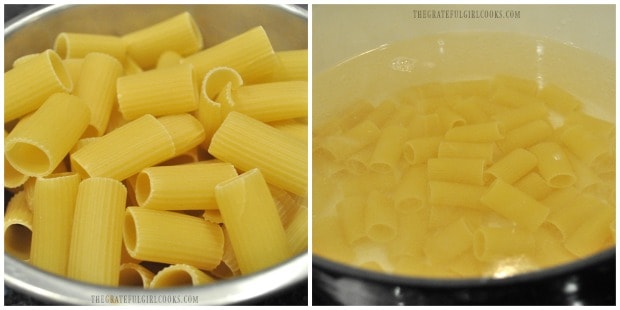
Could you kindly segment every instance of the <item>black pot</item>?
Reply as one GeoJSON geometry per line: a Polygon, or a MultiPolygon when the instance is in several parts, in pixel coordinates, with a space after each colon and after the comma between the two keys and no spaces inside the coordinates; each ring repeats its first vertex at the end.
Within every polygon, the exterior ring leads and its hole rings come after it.
{"type": "Polygon", "coordinates": [[[455,280],[405,277],[389,275],[350,267],[315,255],[313,259],[312,275],[313,279],[313,305],[502,305],[615,305],[616,299],[615,247],[598,254],[572,263],[542,270],[499,279],[488,278],[455,280]]]}

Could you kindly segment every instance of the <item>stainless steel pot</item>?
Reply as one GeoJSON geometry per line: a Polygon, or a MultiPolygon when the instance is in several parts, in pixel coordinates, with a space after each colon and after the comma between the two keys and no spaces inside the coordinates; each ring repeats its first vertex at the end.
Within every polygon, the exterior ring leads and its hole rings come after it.
{"type": "MultiPolygon", "coordinates": [[[[287,5],[52,5],[5,24],[5,68],[10,68],[14,60],[23,55],[42,51],[52,47],[56,34],[61,31],[83,32],[119,35],[151,24],[184,11],[189,11],[201,29],[207,47],[261,24],[267,31],[275,50],[298,49],[307,48],[307,11],[299,6],[287,5]]],[[[118,303],[129,304],[221,305],[226,304],[250,303],[308,279],[309,254],[304,253],[269,269],[253,274],[202,286],[154,290],[146,290],[126,287],[116,288],[97,286],[74,281],[42,271],[5,254],[4,258],[5,284],[12,288],[41,300],[53,303],[88,305],[118,303]]]]}

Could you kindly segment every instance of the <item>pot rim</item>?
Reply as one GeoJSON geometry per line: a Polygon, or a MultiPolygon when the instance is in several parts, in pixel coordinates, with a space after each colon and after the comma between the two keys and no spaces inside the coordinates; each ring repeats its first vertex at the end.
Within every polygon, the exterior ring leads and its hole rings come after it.
{"type": "Polygon", "coordinates": [[[420,277],[411,277],[384,273],[353,267],[313,254],[312,258],[313,264],[313,270],[316,267],[337,275],[346,276],[363,280],[394,285],[400,285],[412,287],[425,287],[438,289],[469,288],[481,288],[493,286],[505,286],[528,282],[565,275],[572,274],[581,269],[591,266],[599,264],[607,260],[615,260],[615,246],[595,254],[572,262],[528,272],[518,274],[502,278],[442,278],[420,277]]]}

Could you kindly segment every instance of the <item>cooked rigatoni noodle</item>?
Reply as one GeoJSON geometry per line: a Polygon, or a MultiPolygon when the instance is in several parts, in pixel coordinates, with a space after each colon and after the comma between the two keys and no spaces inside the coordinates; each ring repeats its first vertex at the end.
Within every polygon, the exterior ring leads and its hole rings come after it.
{"type": "Polygon", "coordinates": [[[393,203],[387,195],[376,190],[372,190],[367,197],[367,203],[364,212],[365,233],[371,240],[382,243],[387,242],[395,238],[397,234],[398,222],[398,216],[393,204],[393,203]]]}
{"type": "Polygon", "coordinates": [[[114,286],[118,285],[122,241],[123,217],[127,192],[122,183],[116,180],[108,178],[95,178],[84,179],[79,185],[76,201],[71,235],[70,252],[67,268],[67,278],[99,285],[114,286]]]}
{"type": "Polygon", "coordinates": [[[150,288],[159,288],[185,286],[195,286],[210,283],[216,281],[212,277],[195,267],[187,264],[176,264],[167,267],[161,270],[155,275],[150,283],[150,288]]]}
{"type": "Polygon", "coordinates": [[[560,145],[554,142],[543,142],[530,147],[529,149],[538,159],[538,171],[551,187],[558,188],[562,188],[572,186],[576,181],[577,177],[566,154],[562,149],[560,145]]]}
{"type": "Polygon", "coordinates": [[[192,65],[187,64],[172,67],[156,69],[137,74],[120,77],[117,81],[117,94],[119,109],[125,119],[129,120],[137,118],[145,114],[150,114],[157,116],[182,113],[194,111],[198,108],[198,96],[197,83],[192,65]]]}
{"type": "Polygon", "coordinates": [[[150,287],[150,284],[154,276],[153,272],[142,266],[136,263],[124,263],[120,265],[119,274],[119,286],[130,286],[148,288],[150,287]]]}
{"type": "Polygon", "coordinates": [[[27,62],[4,73],[4,122],[6,123],[23,116],[39,108],[48,98],[51,95],[58,92],[69,92],[73,90],[73,83],[60,57],[53,50],[46,50],[27,62]]]}
{"type": "Polygon", "coordinates": [[[198,145],[205,139],[205,131],[201,124],[196,118],[189,114],[181,114],[167,115],[158,118],[158,121],[165,127],[167,132],[170,133],[175,146],[175,156],[182,155],[198,145]]]}
{"type": "Polygon", "coordinates": [[[442,142],[442,136],[436,136],[434,137],[423,137],[411,139],[407,141],[403,144],[403,148],[402,152],[405,159],[408,163],[413,165],[417,164],[426,163],[428,159],[433,158],[438,156],[438,151],[439,147],[442,142]]]}
{"type": "Polygon", "coordinates": [[[480,197],[480,201],[485,205],[506,218],[513,221],[518,225],[529,231],[534,231],[545,221],[550,211],[548,207],[526,194],[500,179],[496,179],[493,183],[488,191],[480,197]]]}
{"type": "Polygon", "coordinates": [[[604,248],[612,237],[609,227],[615,218],[615,207],[604,205],[597,208],[595,212],[589,217],[570,235],[566,238],[565,245],[568,250],[579,257],[584,257],[592,254],[604,248]]]}
{"type": "Polygon", "coordinates": [[[187,56],[196,52],[203,48],[203,38],[199,28],[196,24],[192,16],[187,11],[155,24],[121,36],[127,47],[127,54],[132,58],[144,69],[148,69],[155,66],[159,57],[163,52],[170,51],[176,52],[183,56],[187,56]]]}
{"type": "Polygon", "coordinates": [[[466,120],[466,123],[469,124],[482,123],[488,121],[489,117],[481,108],[481,103],[483,99],[479,97],[474,96],[472,97],[468,97],[456,103],[452,109],[466,120]]]}
{"type": "Polygon", "coordinates": [[[533,258],[536,263],[541,267],[547,267],[570,261],[576,259],[576,256],[568,251],[564,246],[563,241],[551,227],[544,225],[534,233],[536,241],[536,249],[533,258]]]}
{"type": "Polygon", "coordinates": [[[30,176],[43,176],[51,173],[66,156],[87,127],[89,119],[89,110],[84,101],[75,96],[62,93],[51,95],[40,108],[29,117],[20,121],[7,137],[5,141],[5,155],[13,167],[20,172],[30,176]]]}
{"type": "Polygon", "coordinates": [[[24,191],[20,191],[13,196],[9,201],[4,214],[4,248],[5,252],[20,260],[29,261],[30,257],[31,247],[32,229],[33,215],[27,202],[25,193],[24,191]]]}
{"type": "Polygon", "coordinates": [[[455,127],[447,131],[445,135],[445,141],[462,142],[471,142],[478,143],[493,142],[504,138],[500,124],[497,122],[488,122],[484,123],[474,124],[455,127]]]}
{"type": "Polygon", "coordinates": [[[291,137],[268,125],[237,112],[231,112],[214,135],[209,148],[209,153],[221,160],[232,163],[239,170],[247,171],[255,167],[259,168],[267,181],[271,184],[275,185],[301,196],[307,196],[307,148],[305,144],[291,137]]]}
{"type": "Polygon", "coordinates": [[[569,153],[567,156],[570,162],[571,166],[577,177],[574,186],[583,192],[595,194],[599,194],[609,192],[610,186],[590,167],[585,164],[580,160],[573,154],[569,153]]]}
{"type": "Polygon", "coordinates": [[[545,180],[541,177],[539,173],[535,172],[531,172],[524,176],[514,183],[514,186],[521,191],[531,196],[537,200],[542,200],[553,191],[553,188],[549,186],[545,180]]]}
{"type": "Polygon", "coordinates": [[[411,213],[423,207],[427,201],[427,186],[428,182],[427,175],[427,168],[423,165],[416,165],[408,168],[404,173],[395,190],[393,197],[396,210],[401,213],[411,213]]]}
{"type": "Polygon", "coordinates": [[[136,184],[136,199],[140,207],[161,210],[194,210],[217,209],[215,198],[215,186],[219,183],[238,175],[232,164],[224,163],[198,163],[196,164],[150,167],[143,170],[138,174],[136,184]]]}
{"type": "Polygon", "coordinates": [[[445,132],[440,120],[439,115],[435,113],[431,114],[425,115],[416,115],[409,125],[410,136],[414,138],[429,136],[434,136],[443,135],[445,132]]]}
{"type": "Polygon", "coordinates": [[[164,51],[159,57],[156,66],[156,68],[161,68],[170,67],[181,64],[181,61],[183,57],[178,53],[174,51],[164,51]]]}
{"type": "Polygon", "coordinates": [[[466,119],[460,115],[456,113],[451,109],[447,107],[440,107],[436,112],[438,115],[443,126],[446,131],[454,127],[466,125],[466,119]]]}
{"type": "Polygon", "coordinates": [[[263,27],[257,26],[216,45],[205,49],[183,59],[183,63],[190,63],[194,65],[198,75],[203,76],[210,70],[215,67],[224,66],[232,68],[239,72],[239,73],[248,84],[256,83],[270,75],[276,67],[278,61],[270,41],[263,27]]]}
{"type": "Polygon", "coordinates": [[[493,163],[494,149],[493,143],[476,143],[462,142],[440,141],[438,148],[436,157],[443,158],[460,158],[481,159],[485,159],[485,165],[489,165],[493,163]]]}
{"type": "Polygon", "coordinates": [[[298,209],[289,225],[286,226],[285,231],[287,238],[288,243],[291,254],[298,254],[306,251],[308,247],[308,211],[306,207],[302,207],[298,209]]]}
{"type": "Polygon", "coordinates": [[[36,179],[33,203],[33,228],[31,248],[31,262],[34,266],[55,274],[65,276],[67,272],[74,212],[80,178],[77,173],[54,174],[36,179]]]}
{"type": "Polygon", "coordinates": [[[552,135],[553,129],[547,121],[543,120],[535,120],[507,132],[504,140],[498,141],[497,144],[501,151],[507,153],[518,148],[526,148],[543,141],[552,135]]]}
{"type": "Polygon", "coordinates": [[[219,263],[223,255],[224,237],[220,226],[206,221],[200,218],[175,212],[149,209],[138,207],[126,207],[123,231],[123,238],[129,254],[136,259],[171,264],[189,264],[205,270],[214,269],[219,263]]]}
{"type": "Polygon", "coordinates": [[[392,99],[383,101],[377,106],[367,115],[366,119],[372,122],[377,126],[380,127],[392,116],[396,109],[396,104],[392,99]]]}
{"type": "Polygon", "coordinates": [[[338,160],[342,160],[359,151],[376,141],[381,134],[381,131],[372,121],[364,120],[342,134],[327,137],[322,142],[320,148],[328,152],[332,156],[338,160]]]}
{"type": "Polygon", "coordinates": [[[54,49],[62,59],[75,58],[85,58],[86,55],[93,52],[102,53],[109,55],[115,58],[119,61],[124,61],[126,53],[126,45],[119,36],[84,33],[61,32],[56,37],[54,44],[54,49]]]}
{"type": "Polygon", "coordinates": [[[348,196],[350,197],[345,197],[335,205],[336,210],[341,221],[339,226],[342,228],[343,235],[348,244],[354,244],[366,236],[366,230],[364,222],[365,214],[365,210],[367,206],[366,200],[367,196],[348,196]]]}
{"type": "Polygon", "coordinates": [[[512,151],[503,157],[487,169],[484,172],[486,183],[498,178],[509,184],[512,184],[527,174],[533,169],[535,168],[538,162],[537,156],[533,154],[533,153],[521,148],[519,148],[512,151]]]}
{"type": "Polygon", "coordinates": [[[268,187],[259,169],[252,169],[239,176],[223,182],[216,186],[216,199],[231,241],[242,274],[248,274],[272,266],[289,258],[291,254],[285,232],[268,187]]]}
{"type": "Polygon", "coordinates": [[[308,49],[301,49],[299,50],[294,50],[278,51],[275,53],[279,63],[270,77],[270,81],[280,81],[303,80],[308,80],[308,49]]]}
{"type": "Polygon", "coordinates": [[[398,215],[398,234],[393,240],[388,243],[387,248],[389,258],[393,260],[397,260],[400,258],[422,257],[424,255],[423,250],[424,243],[427,236],[428,224],[428,208],[420,209],[413,212],[401,214],[398,215]],[[412,225],[412,223],[416,223],[416,225],[412,225]]]}
{"type": "Polygon", "coordinates": [[[508,131],[518,127],[532,121],[539,119],[543,119],[549,114],[545,106],[541,104],[529,104],[518,108],[513,109],[491,116],[491,118],[499,122],[503,126],[504,130],[508,131]]]}
{"type": "Polygon", "coordinates": [[[483,174],[485,163],[484,159],[452,158],[430,158],[427,163],[428,171],[428,180],[462,183],[477,185],[484,185],[483,174]]]}
{"type": "Polygon", "coordinates": [[[175,153],[175,147],[171,135],[161,123],[151,115],[145,115],[101,137],[70,155],[72,170],[79,173],[84,177],[93,177],[97,176],[113,178],[119,180],[123,180],[145,168],[166,160],[173,157],[175,153]]]}
{"type": "Polygon", "coordinates": [[[522,255],[529,255],[534,253],[535,247],[535,240],[532,232],[522,230],[511,227],[500,227],[482,226],[474,233],[473,244],[474,253],[477,258],[483,261],[494,261],[511,256],[522,255]]]}
{"type": "Polygon", "coordinates": [[[431,262],[435,263],[448,262],[457,259],[458,256],[472,247],[473,241],[473,234],[464,218],[462,218],[438,230],[426,238],[423,249],[426,256],[431,262]]]}
{"type": "Polygon", "coordinates": [[[124,71],[120,62],[114,58],[106,54],[98,53],[89,53],[84,59],[81,69],[80,76],[75,86],[73,94],[83,99],[90,109],[90,120],[89,125],[83,135],[84,137],[100,136],[104,134],[108,124],[112,108],[116,101],[116,84],[117,78],[121,76],[124,71]]]}
{"type": "Polygon", "coordinates": [[[369,161],[369,168],[375,172],[386,173],[394,172],[401,157],[402,151],[402,145],[407,137],[406,129],[399,125],[394,125],[383,129],[380,137],[379,137],[369,161]]]}
{"type": "Polygon", "coordinates": [[[590,132],[584,127],[580,125],[575,126],[571,126],[565,129],[560,136],[560,140],[568,149],[568,150],[574,154],[586,164],[590,166],[594,166],[606,156],[610,154],[611,146],[610,141],[594,134],[590,132]]]}
{"type": "Polygon", "coordinates": [[[513,108],[521,107],[530,104],[535,104],[542,105],[543,101],[540,99],[535,97],[502,85],[499,85],[491,97],[491,100],[495,103],[513,108]]]}
{"type": "Polygon", "coordinates": [[[294,137],[306,143],[308,142],[308,125],[295,120],[283,120],[281,121],[271,122],[268,124],[284,132],[289,135],[294,137]]]}
{"type": "Polygon", "coordinates": [[[487,188],[483,186],[468,184],[450,182],[436,181],[429,181],[429,201],[431,204],[435,204],[451,206],[463,207],[475,209],[485,209],[485,206],[480,201],[481,197],[487,192],[487,188]]]}
{"type": "Polygon", "coordinates": [[[535,96],[539,88],[537,81],[529,79],[526,79],[514,76],[502,74],[498,74],[493,77],[491,83],[493,88],[496,88],[500,86],[508,87],[508,88],[519,91],[528,95],[535,96]]]}
{"type": "Polygon", "coordinates": [[[227,90],[231,91],[243,85],[243,80],[237,71],[231,68],[225,67],[215,67],[206,73],[201,83],[200,96],[197,110],[195,115],[205,129],[206,138],[202,145],[205,149],[208,149],[212,136],[221,124],[225,116],[224,111],[232,107],[222,107],[222,103],[217,101],[219,94],[227,90]]]}
{"type": "Polygon", "coordinates": [[[546,84],[538,93],[538,97],[543,100],[549,107],[561,113],[566,114],[574,111],[579,109],[582,105],[579,100],[569,93],[563,90],[559,87],[553,84],[546,84]]]}
{"type": "MultiPolygon", "coordinates": [[[[552,209],[547,221],[560,232],[561,237],[565,240],[583,223],[584,219],[590,218],[595,213],[599,210],[606,207],[606,205],[593,196],[577,194],[571,191],[566,191],[568,192],[559,193],[549,199],[554,199],[556,205],[552,209]]],[[[549,200],[545,200],[546,204],[549,204],[549,200]]]]}
{"type": "Polygon", "coordinates": [[[233,108],[234,110],[264,122],[283,120],[307,116],[308,112],[308,85],[307,81],[285,81],[241,86],[232,92],[232,99],[235,104],[233,108]]]}

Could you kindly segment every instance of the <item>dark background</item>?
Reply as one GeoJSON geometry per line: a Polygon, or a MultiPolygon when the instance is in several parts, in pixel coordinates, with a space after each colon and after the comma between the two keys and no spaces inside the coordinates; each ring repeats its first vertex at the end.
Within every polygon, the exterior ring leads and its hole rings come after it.
{"type": "MultiPolygon", "coordinates": [[[[271,295],[255,301],[250,304],[254,305],[308,305],[308,286],[307,281],[302,281],[301,283],[285,290],[271,295]]],[[[51,305],[51,304],[36,299],[30,296],[23,294],[5,286],[4,293],[4,301],[5,305],[51,305]]],[[[13,18],[21,14],[40,8],[45,5],[4,5],[4,20],[5,24],[13,18]]],[[[301,6],[307,9],[307,5],[303,5],[301,6]]]]}

